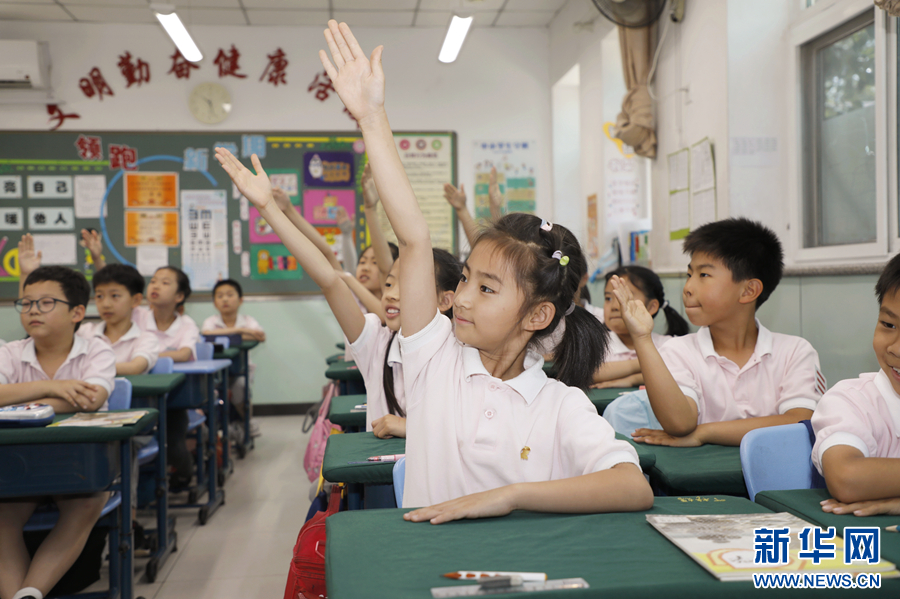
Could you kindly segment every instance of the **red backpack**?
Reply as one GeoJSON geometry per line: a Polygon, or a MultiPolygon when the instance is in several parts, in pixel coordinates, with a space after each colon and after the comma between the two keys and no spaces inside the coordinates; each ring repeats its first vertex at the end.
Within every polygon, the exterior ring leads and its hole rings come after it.
{"type": "Polygon", "coordinates": [[[333,485],[327,511],[317,513],[301,527],[295,546],[283,599],[314,599],[327,598],[325,569],[326,518],[340,510],[343,485],[333,485]]]}

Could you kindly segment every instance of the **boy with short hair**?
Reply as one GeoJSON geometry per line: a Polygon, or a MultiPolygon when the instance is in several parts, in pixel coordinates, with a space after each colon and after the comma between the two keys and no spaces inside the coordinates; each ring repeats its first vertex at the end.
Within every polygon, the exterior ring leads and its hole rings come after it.
{"type": "MultiPolygon", "coordinates": [[[[266,338],[265,332],[256,319],[251,316],[238,313],[243,302],[241,285],[233,279],[226,279],[216,282],[213,291],[214,304],[219,313],[205,319],[201,328],[202,335],[223,335],[240,334],[244,340],[255,340],[263,343],[266,338]]],[[[233,377],[230,388],[231,402],[242,421],[245,417],[243,401],[246,380],[244,376],[233,377]]],[[[239,423],[232,423],[231,436],[239,440],[243,439],[243,430],[239,423]]],[[[251,437],[256,437],[260,434],[258,425],[251,419],[250,425],[251,437]]],[[[249,365],[251,383],[255,370],[255,366],[251,361],[249,365]]]]}
{"type": "Polygon", "coordinates": [[[821,503],[825,512],[866,516],[877,514],[900,514],[900,256],[896,256],[888,262],[875,287],[879,310],[873,341],[873,348],[880,367],[878,372],[860,374],[858,378],[841,381],[824,395],[812,418],[812,425],[817,437],[811,456],[815,466],[824,477],[829,491],[834,498],[821,503]]]}
{"type": "MultiPolygon", "coordinates": [[[[22,325],[29,337],[0,347],[0,407],[38,401],[52,406],[57,413],[98,410],[103,408],[112,389],[115,375],[115,356],[108,344],[98,338],[86,339],[75,334],[83,318],[90,295],[90,288],[83,274],[61,266],[48,266],[35,269],[24,282],[22,297],[15,303],[22,325]]],[[[42,599],[53,587],[77,559],[107,500],[108,492],[89,495],[53,497],[60,511],[59,521],[31,560],[22,536],[23,527],[37,507],[50,498],[38,497],[0,501],[0,596],[15,599],[42,599]]]]}
{"type": "MultiPolygon", "coordinates": [[[[612,285],[637,352],[652,413],[648,426],[630,430],[635,441],[658,445],[698,446],[706,443],[737,446],[749,430],[809,419],[826,388],[815,349],[803,338],[771,332],[756,319],[756,309],[769,298],[783,274],[783,252],[776,234],[759,223],[739,217],[706,224],[688,235],[683,246],[691,258],[683,291],[684,308],[691,323],[702,328],[696,333],[677,337],[658,350],[652,342],[653,319],[642,302],[635,300],[626,286],[614,276],[612,285]]],[[[610,421],[618,418],[614,407],[610,421]]]]}
{"type": "Polygon", "coordinates": [[[116,374],[120,376],[147,373],[154,367],[159,356],[160,348],[156,336],[149,332],[144,332],[132,319],[133,310],[142,304],[145,282],[143,276],[132,266],[121,264],[109,264],[95,273],[92,282],[95,294],[94,300],[103,322],[95,324],[84,323],[79,330],[78,334],[86,338],[97,337],[110,344],[116,356],[116,374]]]}

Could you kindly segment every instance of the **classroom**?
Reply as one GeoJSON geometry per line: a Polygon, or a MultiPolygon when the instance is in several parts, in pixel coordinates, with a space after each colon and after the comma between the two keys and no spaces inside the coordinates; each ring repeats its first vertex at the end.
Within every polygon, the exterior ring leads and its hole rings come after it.
{"type": "Polygon", "coordinates": [[[0,470],[0,599],[59,597],[185,598],[440,597],[537,592],[539,597],[750,596],[778,586],[786,596],[898,596],[900,589],[900,346],[900,44],[900,0],[184,0],[0,0],[0,470]]]}

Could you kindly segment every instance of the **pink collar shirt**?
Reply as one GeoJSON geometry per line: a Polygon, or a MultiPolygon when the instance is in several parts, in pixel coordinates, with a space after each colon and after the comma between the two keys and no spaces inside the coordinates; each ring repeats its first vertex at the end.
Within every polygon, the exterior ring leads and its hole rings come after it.
{"type": "Polygon", "coordinates": [[[198,327],[191,316],[176,314],[175,319],[165,332],[158,329],[154,314],[149,307],[141,306],[133,311],[132,319],[143,331],[152,333],[157,338],[160,348],[160,353],[175,351],[186,347],[191,349],[192,360],[196,360],[196,345],[200,340],[198,327]]]}
{"type": "Polygon", "coordinates": [[[822,457],[828,449],[837,445],[849,445],[859,450],[865,457],[890,458],[900,458],[900,397],[895,392],[886,374],[881,369],[876,373],[861,373],[859,378],[840,381],[822,397],[810,421],[816,434],[816,440],[812,453],[812,459],[817,469],[822,473],[822,457]]]}
{"type": "MultiPolygon", "coordinates": [[[[637,359],[637,352],[633,349],[629,349],[616,333],[609,329],[609,348],[607,360],[609,362],[623,361],[637,359]]],[[[654,333],[651,334],[651,339],[655,347],[659,349],[673,337],[654,333]]]]}
{"type": "Polygon", "coordinates": [[[400,336],[407,404],[406,472],[403,507],[417,507],[431,505],[470,494],[520,482],[535,482],[568,478],[608,469],[620,463],[638,464],[637,453],[627,442],[615,440],[613,429],[596,411],[584,392],[546,377],[540,353],[528,352],[522,374],[504,382],[485,371],[478,349],[464,346],[456,339],[449,319],[439,313],[429,325],[410,337],[400,336]]]}
{"type": "MultiPolygon", "coordinates": [[[[98,338],[86,339],[76,334],[73,341],[73,345],[66,359],[54,374],[52,380],[79,380],[102,387],[110,394],[113,389],[116,374],[115,363],[115,355],[108,343],[98,338]]],[[[8,343],[0,347],[0,384],[21,383],[50,380],[37,358],[33,339],[29,338],[8,343]]],[[[105,402],[101,410],[108,409],[105,402]]]]}
{"type": "Polygon", "coordinates": [[[158,359],[160,350],[158,340],[154,334],[147,332],[142,332],[139,326],[132,321],[132,325],[128,331],[113,344],[105,334],[106,323],[102,321],[98,323],[83,323],[78,331],[78,335],[88,339],[96,337],[111,345],[116,357],[116,363],[130,362],[138,357],[144,357],[148,363],[145,373],[151,371],[158,359]]]}
{"type": "MultiPolygon", "coordinates": [[[[365,315],[365,325],[362,332],[355,342],[347,346],[365,382],[367,400],[366,431],[373,431],[372,421],[389,414],[383,383],[385,352],[392,333],[388,327],[382,325],[379,316],[370,313],[365,315]]],[[[394,391],[398,404],[405,414],[406,407],[401,351],[398,337],[395,335],[388,351],[387,361],[393,372],[394,391]]]]}
{"type": "Polygon", "coordinates": [[[698,404],[698,424],[726,421],[783,414],[789,410],[799,408],[813,410],[827,387],[819,365],[818,354],[809,342],[799,337],[770,332],[756,320],[758,335],[754,352],[743,367],[716,353],[708,327],[703,327],[696,333],[670,339],[660,350],[660,354],[681,391],[698,404]]]}

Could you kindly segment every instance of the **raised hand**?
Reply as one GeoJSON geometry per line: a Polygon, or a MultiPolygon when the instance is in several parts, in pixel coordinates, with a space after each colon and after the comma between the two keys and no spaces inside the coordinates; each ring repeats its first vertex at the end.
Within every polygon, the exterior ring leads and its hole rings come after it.
{"type": "Polygon", "coordinates": [[[504,204],[504,196],[500,191],[497,174],[496,167],[492,167],[489,180],[489,200],[492,216],[495,218],[502,214],[502,208],[504,204]]]}
{"type": "Polygon", "coordinates": [[[464,190],[464,185],[460,185],[458,189],[450,183],[446,183],[444,186],[444,197],[447,201],[454,209],[459,210],[466,208],[466,194],[464,190]]]}
{"type": "Polygon", "coordinates": [[[82,242],[85,248],[87,248],[93,257],[98,258],[102,255],[102,239],[99,231],[94,230],[82,229],[81,234],[82,242]]]}
{"type": "Polygon", "coordinates": [[[18,244],[18,256],[20,271],[20,279],[24,280],[28,275],[41,266],[42,256],[42,252],[35,253],[33,236],[27,232],[20,240],[18,244]]]}
{"type": "Polygon", "coordinates": [[[332,56],[333,64],[323,49],[319,51],[320,60],[345,106],[363,128],[368,116],[384,112],[384,75],[381,62],[383,46],[375,47],[370,58],[366,56],[346,23],[339,24],[333,19],[328,22],[328,28],[324,34],[332,56]]]}
{"type": "Polygon", "coordinates": [[[343,206],[338,206],[336,212],[336,222],[340,228],[342,226],[345,224],[350,222],[350,219],[346,210],[343,206]]]}
{"type": "Polygon", "coordinates": [[[273,185],[272,192],[273,198],[279,209],[283,212],[289,211],[292,207],[290,198],[286,192],[281,188],[273,185]]]}
{"type": "Polygon", "coordinates": [[[272,184],[262,167],[256,154],[251,155],[251,163],[256,171],[255,175],[248,169],[226,148],[216,147],[216,158],[239,190],[257,209],[262,210],[274,201],[272,184]]]}
{"type": "Polygon", "coordinates": [[[370,164],[367,163],[361,178],[361,183],[365,208],[371,209],[376,207],[380,199],[374,180],[370,164]]]}
{"type": "Polygon", "coordinates": [[[619,303],[621,314],[627,328],[633,339],[649,337],[652,332],[654,323],[652,316],[640,300],[634,299],[631,289],[615,274],[611,279],[613,293],[619,303]]]}

